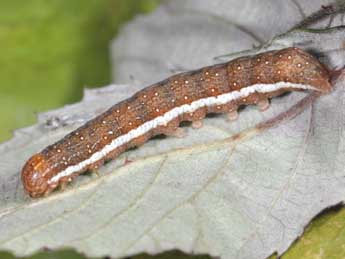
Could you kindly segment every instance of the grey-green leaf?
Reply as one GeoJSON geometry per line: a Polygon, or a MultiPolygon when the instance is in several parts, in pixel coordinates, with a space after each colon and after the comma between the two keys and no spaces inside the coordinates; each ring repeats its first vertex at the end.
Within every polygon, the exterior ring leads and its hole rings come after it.
{"type": "MultiPolygon", "coordinates": [[[[280,254],[286,250],[313,217],[325,208],[344,201],[345,194],[344,147],[344,80],[338,80],[331,94],[320,97],[296,117],[283,121],[264,131],[257,130],[257,124],[281,114],[307,95],[307,93],[295,93],[272,100],[270,110],[261,112],[250,105],[240,112],[240,119],[231,123],[222,116],[205,119],[204,128],[197,130],[188,127],[188,136],[182,139],[168,138],[151,140],[139,148],[127,152],[100,169],[100,175],[83,175],[64,192],[56,192],[42,199],[32,200],[24,194],[20,179],[20,170],[26,159],[115,103],[128,97],[141,87],[170,75],[172,71],[187,70],[214,63],[216,56],[252,48],[253,44],[262,46],[254,51],[287,46],[296,43],[323,55],[324,62],[331,67],[344,65],[343,38],[345,31],[343,27],[310,32],[300,29],[288,31],[306,16],[318,10],[326,1],[245,1],[211,1],[197,0],[177,1],[168,1],[150,15],[138,18],[125,27],[113,45],[112,51],[115,64],[114,74],[117,81],[129,85],[114,85],[98,90],[87,90],[83,102],[41,115],[38,124],[17,131],[14,138],[0,146],[0,247],[21,256],[31,254],[42,248],[58,249],[64,247],[71,247],[89,256],[108,256],[119,258],[142,252],[154,254],[172,249],[178,249],[190,253],[205,253],[223,258],[264,258],[276,251],[280,254]],[[231,137],[239,133],[239,138],[231,137]],[[126,158],[133,162],[125,163],[126,158]]],[[[341,16],[334,16],[333,25],[341,24],[341,16]]],[[[329,24],[327,19],[316,24],[321,28],[329,24]]]]}

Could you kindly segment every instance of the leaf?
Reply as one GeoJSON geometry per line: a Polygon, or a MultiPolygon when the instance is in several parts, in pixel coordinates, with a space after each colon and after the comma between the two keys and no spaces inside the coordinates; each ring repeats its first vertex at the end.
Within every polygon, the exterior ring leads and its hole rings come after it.
{"type": "Polygon", "coordinates": [[[336,208],[336,210],[327,211],[323,216],[318,218],[311,223],[305,231],[304,235],[301,237],[299,242],[295,243],[293,249],[289,249],[286,254],[282,255],[282,259],[293,259],[297,257],[309,259],[310,258],[344,258],[345,254],[344,244],[345,236],[344,232],[345,218],[345,210],[343,209],[336,208]]]}
{"type": "MultiPolygon", "coordinates": [[[[127,85],[116,85],[98,90],[87,90],[82,102],[40,116],[37,125],[17,131],[14,138],[0,146],[0,249],[10,251],[20,256],[31,254],[42,248],[58,249],[64,247],[73,248],[89,256],[109,256],[118,258],[144,252],[155,254],[176,248],[187,253],[208,254],[225,258],[265,258],[274,252],[283,253],[300,234],[311,219],[322,210],[344,201],[345,180],[343,143],[344,121],[344,81],[338,80],[332,93],[317,99],[306,93],[295,93],[272,100],[271,108],[263,114],[250,105],[241,111],[239,121],[228,123],[223,115],[205,119],[205,126],[197,131],[188,127],[188,137],[182,139],[168,138],[151,140],[141,147],[127,152],[100,169],[101,176],[83,175],[64,192],[56,192],[48,197],[33,201],[24,194],[19,177],[22,165],[29,156],[55,141],[113,104],[130,96],[140,87],[168,76],[172,70],[190,69],[213,63],[213,57],[246,49],[251,49],[253,44],[260,44],[263,49],[286,46],[296,42],[324,56],[324,61],[331,66],[344,65],[343,44],[344,27],[312,31],[299,29],[288,31],[292,27],[301,22],[301,17],[316,12],[323,2],[318,6],[307,1],[261,1],[257,3],[242,1],[167,1],[152,15],[138,18],[124,29],[112,47],[118,80],[127,81],[133,77],[135,81],[127,85]],[[126,157],[134,162],[124,164],[126,157]]],[[[341,20],[336,16],[333,20],[335,24],[341,20]]]]}

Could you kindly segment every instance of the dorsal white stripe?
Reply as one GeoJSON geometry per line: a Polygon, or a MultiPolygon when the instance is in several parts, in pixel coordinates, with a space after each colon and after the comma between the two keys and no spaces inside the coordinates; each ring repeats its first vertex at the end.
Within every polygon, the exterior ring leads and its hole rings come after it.
{"type": "Polygon", "coordinates": [[[62,178],[84,169],[89,165],[103,158],[118,147],[136,138],[161,125],[165,125],[172,120],[182,114],[193,112],[202,107],[222,105],[234,100],[244,98],[255,92],[266,93],[279,90],[283,88],[289,88],[302,89],[317,90],[314,86],[284,82],[279,82],[274,84],[256,84],[243,88],[238,91],[234,91],[216,96],[203,98],[195,101],[189,104],[185,104],[174,108],[164,114],[144,123],[138,127],[130,131],[126,134],[120,136],[115,139],[109,144],[99,151],[94,153],[91,157],[75,165],[67,167],[66,169],[60,172],[50,179],[48,183],[58,182],[62,178]]]}

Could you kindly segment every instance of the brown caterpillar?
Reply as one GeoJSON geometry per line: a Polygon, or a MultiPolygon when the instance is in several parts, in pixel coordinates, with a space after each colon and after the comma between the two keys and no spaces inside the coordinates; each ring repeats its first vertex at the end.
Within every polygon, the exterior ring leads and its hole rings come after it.
{"type": "Polygon", "coordinates": [[[64,186],[81,173],[101,166],[105,161],[116,158],[119,154],[132,147],[141,145],[154,135],[161,134],[179,136],[183,135],[179,125],[181,121],[192,121],[192,127],[201,127],[203,119],[207,113],[228,113],[231,120],[236,119],[238,106],[244,104],[257,104],[262,111],[269,107],[268,98],[279,95],[287,91],[314,90],[326,93],[331,90],[329,70],[311,55],[298,48],[287,48],[281,50],[262,53],[258,55],[239,58],[226,63],[202,68],[197,70],[172,76],[165,80],[150,86],[138,92],[131,97],[113,106],[105,112],[69,134],[59,141],[47,147],[42,151],[29,159],[22,170],[22,179],[25,191],[32,197],[37,197],[49,193],[59,186],[64,186]]]}

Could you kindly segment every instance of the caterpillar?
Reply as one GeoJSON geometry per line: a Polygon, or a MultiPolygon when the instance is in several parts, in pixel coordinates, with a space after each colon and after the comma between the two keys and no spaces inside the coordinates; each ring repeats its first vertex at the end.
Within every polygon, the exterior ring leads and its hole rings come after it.
{"type": "Polygon", "coordinates": [[[276,96],[288,91],[296,91],[311,90],[326,94],[331,90],[330,71],[312,55],[300,49],[292,47],[279,50],[265,52],[257,55],[238,58],[231,61],[206,67],[193,71],[178,74],[140,90],[131,97],[114,105],[108,110],[67,135],[59,141],[47,147],[40,152],[32,156],[24,165],[21,176],[25,192],[32,197],[39,197],[48,194],[59,186],[63,187],[81,173],[100,167],[104,162],[115,158],[121,153],[132,147],[139,146],[155,135],[162,134],[169,136],[183,136],[183,131],[178,125],[183,121],[191,121],[193,127],[198,128],[202,126],[202,119],[209,113],[227,113],[230,120],[234,120],[238,117],[237,110],[240,105],[257,104],[261,111],[267,109],[269,105],[269,98],[276,96]]]}

